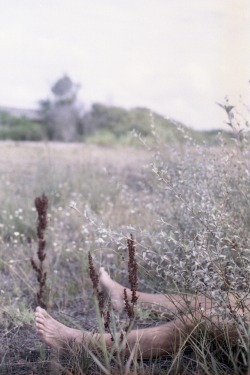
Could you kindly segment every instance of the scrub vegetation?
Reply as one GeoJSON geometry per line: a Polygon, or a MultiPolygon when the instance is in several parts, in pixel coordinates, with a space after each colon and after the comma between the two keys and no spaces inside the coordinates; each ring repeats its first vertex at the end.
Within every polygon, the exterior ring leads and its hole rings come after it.
{"type": "MultiPolygon", "coordinates": [[[[83,104],[78,98],[78,92],[81,85],[73,82],[69,76],[64,75],[52,85],[48,98],[39,101],[39,109],[35,110],[30,110],[0,107],[0,140],[29,141],[38,141],[45,140],[65,142],[79,142],[109,146],[118,144],[123,145],[135,145],[136,143],[130,133],[139,134],[149,142],[153,142],[155,136],[152,132],[152,125],[157,124],[157,134],[165,143],[182,142],[186,139],[181,134],[185,132],[186,137],[192,137],[196,142],[201,143],[205,141],[213,144],[217,144],[217,136],[219,131],[215,130],[211,131],[195,131],[172,119],[163,116],[154,112],[147,108],[139,107],[128,109],[116,106],[110,106],[99,103],[93,103],[91,107],[86,109],[83,104]]],[[[224,131],[224,137],[228,140],[228,134],[224,131]]]]}
{"type": "MultiPolygon", "coordinates": [[[[154,143],[137,134],[135,139],[138,144],[133,146],[98,146],[93,144],[44,142],[40,143],[1,142],[0,150],[0,178],[1,182],[0,201],[0,284],[1,374],[42,374],[67,372],[78,374],[126,373],[143,374],[247,374],[249,370],[249,340],[246,303],[249,295],[250,275],[249,237],[250,221],[250,152],[248,134],[241,131],[231,122],[234,133],[233,141],[228,142],[218,135],[215,146],[197,143],[184,129],[179,136],[184,141],[165,144],[152,126],[154,143]],[[113,356],[109,353],[104,353],[103,361],[90,356],[87,348],[77,349],[72,347],[70,358],[57,360],[46,346],[40,342],[35,333],[33,312],[36,305],[39,288],[36,271],[29,260],[37,255],[39,236],[36,232],[39,224],[34,199],[44,193],[48,198],[47,227],[40,240],[46,239],[46,257],[42,256],[42,273],[46,273],[46,287],[42,293],[42,297],[52,315],[66,325],[96,331],[102,324],[96,302],[96,294],[89,276],[89,259],[96,269],[103,265],[115,280],[129,287],[128,266],[136,268],[136,281],[133,288],[149,292],[176,292],[187,291],[211,296],[220,302],[219,314],[235,323],[239,338],[232,344],[225,330],[223,339],[218,343],[209,332],[196,330],[189,337],[178,352],[156,360],[140,361],[113,356]],[[233,294],[244,312],[243,316],[231,309],[228,297],[229,293],[233,294]],[[128,240],[132,240],[136,250],[132,262],[128,249],[128,240]]],[[[137,327],[147,327],[165,322],[164,312],[137,309],[135,300],[132,319],[122,315],[117,326],[117,318],[111,313],[109,320],[113,336],[122,324],[137,327]]],[[[232,108],[224,107],[230,119],[232,108]]]]}

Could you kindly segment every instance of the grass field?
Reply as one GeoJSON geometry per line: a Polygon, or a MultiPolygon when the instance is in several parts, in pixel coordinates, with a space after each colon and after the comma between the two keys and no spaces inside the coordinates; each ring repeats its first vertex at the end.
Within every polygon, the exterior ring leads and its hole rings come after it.
{"type": "MultiPolygon", "coordinates": [[[[35,273],[30,264],[30,257],[36,257],[37,245],[36,231],[37,215],[34,204],[34,198],[45,192],[49,200],[49,220],[46,238],[47,301],[49,310],[55,318],[70,326],[94,330],[98,329],[91,282],[88,273],[88,250],[92,254],[96,267],[103,265],[116,280],[128,286],[126,239],[132,232],[137,242],[137,259],[139,267],[139,289],[155,292],[163,292],[170,289],[209,292],[224,301],[228,291],[237,293],[248,292],[250,277],[249,239],[250,217],[250,157],[248,148],[220,146],[216,147],[196,146],[189,142],[181,145],[153,146],[149,149],[145,147],[104,147],[82,144],[1,142],[0,147],[0,297],[1,301],[0,318],[1,339],[0,352],[0,374],[35,374],[62,373],[63,363],[61,368],[55,366],[50,350],[40,342],[35,333],[33,312],[36,305],[37,282],[35,273]]],[[[204,374],[248,374],[248,341],[242,337],[238,346],[233,348],[229,355],[220,356],[217,349],[210,346],[210,357],[198,356],[198,349],[189,344],[186,352],[179,353],[180,361],[169,357],[150,363],[139,364],[135,373],[177,374],[187,370],[186,374],[204,374]]],[[[137,327],[158,324],[163,320],[147,312],[141,312],[136,322],[137,327]]],[[[98,366],[86,360],[82,368],[88,363],[89,370],[80,373],[102,373],[98,366]]]]}

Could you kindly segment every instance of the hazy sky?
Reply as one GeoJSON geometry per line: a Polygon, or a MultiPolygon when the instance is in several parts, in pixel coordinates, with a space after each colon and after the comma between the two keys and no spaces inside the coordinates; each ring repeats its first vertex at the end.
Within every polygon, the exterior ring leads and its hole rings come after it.
{"type": "Polygon", "coordinates": [[[222,127],[225,118],[223,112],[214,102],[222,102],[227,94],[234,103],[241,94],[246,103],[250,103],[250,6],[250,0],[0,0],[0,105],[23,107],[36,107],[39,100],[47,97],[51,86],[59,77],[66,73],[75,81],[81,83],[80,98],[87,105],[95,101],[127,107],[146,106],[167,117],[171,117],[197,129],[222,127]]]}

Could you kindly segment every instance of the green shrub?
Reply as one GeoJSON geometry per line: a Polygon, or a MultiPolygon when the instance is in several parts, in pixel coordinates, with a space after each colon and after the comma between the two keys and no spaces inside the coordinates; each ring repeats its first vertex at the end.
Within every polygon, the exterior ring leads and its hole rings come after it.
{"type": "MultiPolygon", "coordinates": [[[[167,143],[178,142],[185,142],[185,140],[191,138],[200,144],[204,142],[211,144],[218,144],[218,135],[219,131],[215,130],[210,132],[202,131],[199,132],[188,128],[172,119],[168,119],[146,108],[139,107],[128,110],[120,107],[110,106],[106,106],[102,104],[94,103],[90,111],[86,113],[82,120],[83,124],[84,134],[85,139],[87,138],[88,143],[106,144],[121,143],[132,144],[128,137],[132,138],[130,133],[133,132],[151,143],[154,140],[156,133],[160,140],[167,143]],[[93,137],[91,135],[98,133],[93,137]],[[105,139],[101,140],[102,136],[105,139]]],[[[225,137],[228,141],[229,135],[224,131],[225,137]]]]}
{"type": "Polygon", "coordinates": [[[26,125],[21,124],[16,126],[4,126],[0,127],[0,139],[3,140],[26,141],[39,141],[45,139],[45,132],[42,126],[42,125],[35,123],[24,124],[26,125]]]}
{"type": "Polygon", "coordinates": [[[106,129],[101,129],[103,130],[98,130],[96,131],[92,134],[87,137],[85,141],[86,143],[95,144],[102,146],[104,146],[113,145],[117,143],[118,139],[115,134],[110,131],[106,129]]]}
{"type": "Polygon", "coordinates": [[[10,116],[7,112],[0,112],[0,139],[3,140],[28,141],[26,140],[33,141],[37,141],[45,139],[45,130],[43,125],[34,122],[27,119],[28,118],[22,117],[18,118],[10,116]]]}
{"type": "MultiPolygon", "coordinates": [[[[128,110],[118,107],[109,107],[101,104],[95,103],[90,111],[83,117],[84,129],[85,129],[84,134],[87,136],[101,130],[109,132],[114,135],[113,139],[119,141],[121,137],[125,136],[132,131],[134,131],[144,137],[153,137],[154,129],[156,127],[162,139],[168,142],[175,140],[179,140],[183,138],[177,127],[182,125],[176,123],[173,121],[165,118],[155,113],[151,113],[150,109],[144,108],[136,108],[128,110]]],[[[99,133],[99,135],[107,136],[107,133],[99,133]]]]}

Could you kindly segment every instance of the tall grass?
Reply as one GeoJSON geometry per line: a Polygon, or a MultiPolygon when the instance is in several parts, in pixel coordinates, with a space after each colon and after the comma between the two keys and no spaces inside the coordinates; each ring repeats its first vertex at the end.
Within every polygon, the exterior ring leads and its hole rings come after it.
{"type": "MultiPolygon", "coordinates": [[[[105,266],[114,278],[127,286],[127,268],[126,241],[129,233],[133,234],[137,243],[138,289],[155,292],[177,292],[202,293],[220,301],[221,307],[217,313],[237,322],[239,341],[232,345],[226,334],[223,340],[217,343],[207,330],[195,330],[164,371],[171,374],[185,373],[218,374],[246,374],[248,367],[248,336],[246,319],[230,308],[228,294],[233,294],[247,314],[247,302],[250,278],[249,249],[250,209],[250,152],[247,138],[238,137],[235,144],[224,144],[222,139],[219,147],[198,146],[189,138],[185,144],[165,145],[159,142],[145,150],[137,148],[100,148],[89,145],[31,144],[3,144],[0,151],[0,159],[5,161],[8,154],[8,163],[0,163],[0,177],[3,188],[0,193],[0,237],[1,303],[17,308],[21,301],[27,308],[33,303],[36,290],[34,275],[29,265],[29,260],[36,248],[34,197],[45,192],[51,202],[48,213],[47,248],[46,267],[48,271],[48,284],[51,309],[64,312],[60,317],[64,322],[88,328],[86,319],[77,314],[79,320],[64,317],[66,312],[79,311],[79,305],[83,306],[86,317],[93,313],[93,299],[88,271],[88,252],[91,252],[95,266],[105,266]],[[186,346],[190,351],[187,359],[186,346]]],[[[125,364],[124,371],[134,362],[134,372],[156,371],[154,361],[145,369],[131,358],[129,366],[125,364]]],[[[158,324],[156,320],[144,312],[139,312],[144,323],[158,324]]],[[[98,321],[92,318],[91,325],[98,326],[98,321]]]]}

